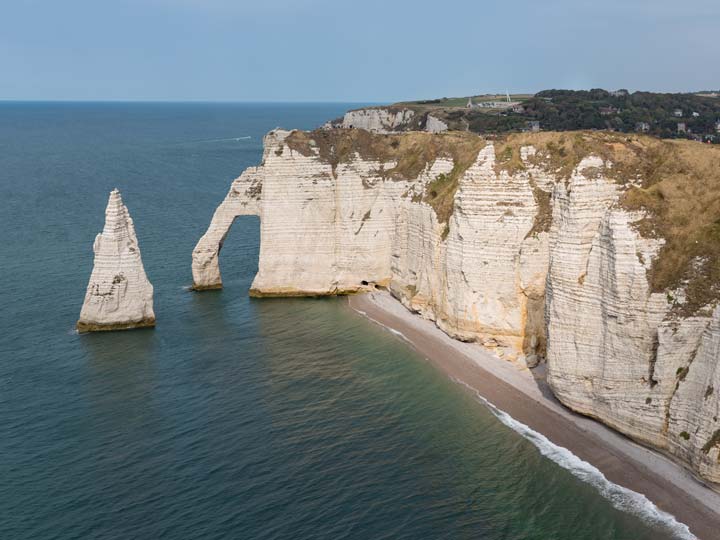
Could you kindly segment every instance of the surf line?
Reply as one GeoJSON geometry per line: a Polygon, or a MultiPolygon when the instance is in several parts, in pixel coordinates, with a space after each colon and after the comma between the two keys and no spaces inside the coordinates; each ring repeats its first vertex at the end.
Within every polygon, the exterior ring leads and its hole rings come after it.
{"type": "MultiPolygon", "coordinates": [[[[460,379],[449,377],[452,381],[465,387],[472,392],[479,402],[487,407],[499,421],[532,443],[541,454],[569,472],[578,479],[591,485],[618,510],[636,516],[652,527],[664,529],[680,540],[699,540],[690,531],[687,525],[676,520],[672,514],[662,511],[644,495],[609,481],[601,471],[589,463],[581,459],[569,450],[553,443],[546,437],[497,407],[474,388],[460,379]]],[[[401,332],[378,321],[362,310],[353,307],[354,311],[400,338],[415,348],[413,342],[401,332]]]]}
{"type": "Polygon", "coordinates": [[[676,520],[674,516],[661,510],[644,495],[609,481],[601,471],[589,463],[581,459],[566,448],[554,444],[546,437],[497,407],[479,393],[476,389],[459,379],[450,377],[452,381],[469,389],[481,403],[487,407],[498,420],[533,444],[542,455],[568,471],[577,478],[591,485],[618,510],[634,515],[653,527],[663,528],[681,540],[699,540],[690,531],[688,526],[676,520]]]}
{"type": "Polygon", "coordinates": [[[380,322],[370,316],[364,311],[360,310],[361,309],[351,308],[356,312],[360,314],[367,319],[400,338],[409,344],[414,346],[413,342],[403,334],[403,333],[380,322]]]}

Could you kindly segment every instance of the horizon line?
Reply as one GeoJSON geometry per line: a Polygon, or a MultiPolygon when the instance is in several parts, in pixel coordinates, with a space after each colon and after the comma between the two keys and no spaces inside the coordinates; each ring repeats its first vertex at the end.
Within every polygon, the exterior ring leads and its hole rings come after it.
{"type": "MultiPolygon", "coordinates": [[[[262,99],[195,99],[191,98],[185,99],[168,99],[140,98],[136,99],[114,98],[87,99],[79,98],[0,98],[0,103],[143,103],[170,103],[187,104],[191,103],[204,104],[335,104],[368,104],[373,105],[405,103],[435,99],[457,99],[469,96],[455,96],[449,97],[445,96],[441,98],[430,98],[383,100],[361,100],[357,99],[341,100],[334,99],[324,100],[262,99]]],[[[622,88],[632,94],[638,92],[660,94],[700,94],[710,92],[720,92],[720,88],[716,90],[708,89],[675,91],[631,90],[622,88]]],[[[533,91],[512,91],[509,95],[534,95],[545,90],[533,91]]],[[[478,97],[488,95],[503,95],[508,92],[485,92],[481,94],[472,94],[468,97],[478,97]]],[[[578,91],[578,89],[568,88],[548,88],[547,90],[563,90],[578,91]]],[[[606,90],[602,88],[579,89],[587,91],[598,89],[606,90]]]]}
{"type": "Polygon", "coordinates": [[[395,103],[394,101],[356,100],[309,100],[305,101],[301,100],[223,100],[201,99],[32,99],[0,98],[0,103],[187,103],[210,104],[329,104],[333,103],[342,104],[376,104],[395,103]]]}

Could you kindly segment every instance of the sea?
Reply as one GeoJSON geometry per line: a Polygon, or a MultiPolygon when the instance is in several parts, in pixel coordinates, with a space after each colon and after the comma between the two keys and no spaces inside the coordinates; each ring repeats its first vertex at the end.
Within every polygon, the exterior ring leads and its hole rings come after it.
{"type": "Polygon", "coordinates": [[[262,159],[262,135],[276,127],[311,129],[360,104],[166,103],[0,103],[0,109],[0,539],[169,539],[336,540],[344,539],[627,540],[690,538],[686,528],[641,497],[609,484],[599,472],[507,416],[438,371],[397,336],[351,310],[344,299],[251,299],[247,292],[258,266],[259,218],[242,216],[234,224],[221,254],[223,290],[191,293],[191,252],[235,177],[262,159]],[[102,229],[108,193],[117,186],[134,220],[145,269],[155,291],[156,329],[79,335],[74,330],[93,263],[92,241],[102,229]]]}

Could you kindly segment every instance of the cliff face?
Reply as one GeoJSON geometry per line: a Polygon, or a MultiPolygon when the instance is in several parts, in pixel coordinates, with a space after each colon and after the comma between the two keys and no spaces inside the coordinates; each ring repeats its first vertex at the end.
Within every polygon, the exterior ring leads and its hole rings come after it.
{"type": "Polygon", "coordinates": [[[409,131],[426,131],[432,133],[440,133],[448,130],[448,123],[426,111],[395,106],[383,108],[377,107],[353,110],[346,113],[337,127],[345,129],[353,128],[366,130],[372,132],[385,134],[409,131]]]}
{"type": "Polygon", "coordinates": [[[710,295],[704,308],[688,314],[687,306],[702,303],[692,275],[680,274],[669,293],[657,284],[675,279],[663,269],[688,263],[690,269],[704,265],[710,255],[683,251],[671,237],[648,233],[649,212],[670,212],[671,191],[654,207],[633,203],[664,184],[643,185],[643,176],[659,181],[664,169],[653,156],[663,156],[670,147],[656,148],[649,139],[627,143],[622,137],[593,134],[566,135],[554,134],[524,135],[491,144],[469,133],[378,135],[356,130],[322,130],[312,133],[275,131],[266,136],[263,166],[249,169],[235,182],[193,254],[193,274],[196,288],[221,287],[217,256],[234,216],[255,213],[262,219],[259,270],[250,292],[256,296],[355,293],[379,284],[388,288],[401,302],[458,339],[477,341],[509,358],[524,358],[530,366],[546,355],[550,387],[566,406],[597,418],[636,439],[675,455],[707,480],[720,483],[720,374],[717,368],[720,349],[720,310],[711,311],[717,297],[710,295]]]}
{"type": "Polygon", "coordinates": [[[423,119],[417,118],[414,111],[406,108],[366,108],[349,111],[344,115],[341,127],[345,129],[354,128],[380,133],[387,133],[406,130],[413,128],[418,129],[423,119]]]}
{"type": "MultiPolygon", "coordinates": [[[[481,339],[489,345],[499,345],[515,356],[526,341],[543,342],[542,307],[547,249],[547,233],[529,236],[538,209],[528,177],[495,176],[493,148],[471,134],[464,138],[471,141],[466,169],[457,179],[457,193],[440,194],[452,205],[455,197],[455,211],[441,223],[430,201],[453,171],[453,157],[438,157],[419,166],[417,174],[395,176],[390,172],[399,165],[397,159],[356,158],[352,151],[338,163],[323,158],[317,146],[302,147],[288,143],[291,132],[274,131],[266,137],[262,167],[244,172],[214,215],[211,226],[194,251],[193,272],[196,289],[220,286],[217,255],[234,216],[253,212],[261,216],[261,246],[259,268],[250,293],[257,296],[320,295],[357,292],[377,284],[389,287],[406,305],[432,319],[452,335],[467,340],[481,339]],[[499,236],[493,224],[498,220],[507,224],[499,236]],[[261,182],[261,196],[255,199],[261,182]],[[482,253],[496,252],[490,258],[482,253]]],[[[343,132],[351,149],[363,132],[350,130],[343,132]]],[[[433,135],[412,134],[420,138],[410,146],[431,144],[433,135]]]]}
{"type": "MultiPolygon", "coordinates": [[[[547,262],[547,232],[530,233],[539,210],[531,185],[549,187],[544,174],[532,185],[529,175],[511,175],[506,172],[496,173],[494,148],[491,144],[479,152],[475,161],[459,179],[454,201],[454,211],[446,227],[439,224],[433,208],[425,203],[411,200],[400,206],[395,225],[391,267],[390,290],[408,307],[435,321],[447,333],[461,340],[477,340],[491,347],[500,347],[499,353],[514,355],[523,351],[530,353],[530,342],[541,345],[544,341],[542,303],[547,262]]],[[[452,169],[452,161],[439,161],[428,173],[429,178],[452,169]]],[[[427,190],[427,179],[420,189],[427,190]]]]}
{"type": "Polygon", "coordinates": [[[442,120],[432,115],[428,114],[426,118],[426,123],[425,130],[431,133],[440,133],[448,130],[448,124],[442,120]]]}
{"type": "Polygon", "coordinates": [[[93,247],[95,256],[93,270],[87,288],[77,327],[80,332],[128,329],[155,325],[155,317],[153,309],[153,288],[146,276],[143,265],[133,222],[118,190],[113,190],[109,197],[103,231],[97,235],[93,247]]]}
{"type": "Polygon", "coordinates": [[[596,418],[637,440],[664,450],[684,460],[711,482],[720,482],[718,401],[713,389],[720,385],[718,334],[719,310],[712,315],[680,319],[671,317],[666,293],[652,293],[647,279],[648,263],[657,251],[660,241],[643,239],[632,229],[633,215],[612,206],[615,200],[604,186],[574,178],[567,191],[562,185],[557,187],[554,199],[554,221],[550,237],[550,261],[546,295],[548,381],[554,393],[564,404],[577,411],[596,418]]]}

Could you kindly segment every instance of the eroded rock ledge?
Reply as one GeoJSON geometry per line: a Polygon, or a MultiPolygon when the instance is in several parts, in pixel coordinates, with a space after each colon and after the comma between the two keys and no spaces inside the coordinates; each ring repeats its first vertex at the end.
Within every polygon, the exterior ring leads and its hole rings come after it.
{"type": "Polygon", "coordinates": [[[493,142],[462,132],[379,135],[356,129],[325,129],[310,133],[276,130],[266,135],[263,165],[246,170],[234,183],[193,254],[193,276],[196,289],[221,287],[218,253],[236,215],[253,214],[261,217],[260,266],[250,292],[256,296],[327,295],[353,293],[381,284],[406,305],[457,339],[480,342],[506,357],[525,359],[531,365],[546,356],[550,384],[557,397],[570,408],[601,420],[633,438],[675,456],[705,480],[720,484],[720,371],[717,364],[720,353],[720,261],[720,151],[695,144],[605,133],[549,133],[514,135],[493,142]]]}

